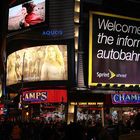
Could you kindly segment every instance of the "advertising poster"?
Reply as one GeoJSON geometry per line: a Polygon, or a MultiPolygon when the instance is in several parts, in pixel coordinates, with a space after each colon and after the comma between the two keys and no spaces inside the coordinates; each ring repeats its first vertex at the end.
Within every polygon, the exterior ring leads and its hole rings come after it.
{"type": "Polygon", "coordinates": [[[140,65],[140,19],[132,17],[129,17],[107,13],[97,12],[94,11],[90,13],[89,28],[89,82],[88,82],[90,86],[94,85],[98,83],[111,84],[140,84],[140,77],[139,73],[140,65]]]}
{"type": "MultiPolygon", "coordinates": [[[[21,4],[19,4],[15,6],[9,8],[8,17],[8,31],[21,30],[26,28],[32,26],[36,25],[45,21],[45,0],[33,0],[29,1],[21,1],[21,4]]],[[[16,0],[15,3],[17,2],[16,0]]]]}
{"type": "Polygon", "coordinates": [[[63,80],[67,80],[68,78],[67,73],[68,75],[67,68],[67,45],[43,45],[41,46],[37,46],[29,48],[24,49],[14,52],[8,56],[7,61],[7,71],[6,84],[9,85],[10,85],[22,82],[22,80],[27,82],[40,81],[50,81],[63,80]]]}

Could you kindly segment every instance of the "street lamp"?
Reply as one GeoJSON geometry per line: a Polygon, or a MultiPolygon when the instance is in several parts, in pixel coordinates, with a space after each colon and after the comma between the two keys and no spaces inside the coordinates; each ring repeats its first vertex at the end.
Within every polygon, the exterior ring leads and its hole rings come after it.
{"type": "Polygon", "coordinates": [[[24,69],[25,55],[25,51],[23,55],[22,66],[22,70],[21,81],[20,79],[21,83],[20,94],[20,101],[19,103],[21,106],[22,109],[22,95],[24,83],[23,84],[24,80],[24,69]]]}

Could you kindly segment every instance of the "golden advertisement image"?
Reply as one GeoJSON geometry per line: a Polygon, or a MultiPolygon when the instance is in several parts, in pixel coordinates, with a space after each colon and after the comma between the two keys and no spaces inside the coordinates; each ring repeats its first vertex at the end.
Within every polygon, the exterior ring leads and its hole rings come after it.
{"type": "Polygon", "coordinates": [[[22,74],[23,76],[23,81],[31,82],[34,81],[41,81],[60,80],[66,80],[68,79],[67,72],[67,46],[65,45],[42,45],[44,46],[39,46],[23,49],[15,52],[9,55],[7,59],[7,71],[6,84],[8,85],[15,84],[21,82],[22,78],[22,74]]]}

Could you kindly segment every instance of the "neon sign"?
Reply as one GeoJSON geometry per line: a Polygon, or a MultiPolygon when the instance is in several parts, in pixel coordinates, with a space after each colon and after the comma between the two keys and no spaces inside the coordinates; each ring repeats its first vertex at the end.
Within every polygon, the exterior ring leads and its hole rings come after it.
{"type": "Polygon", "coordinates": [[[140,104],[140,94],[113,94],[111,95],[112,101],[112,103],[115,104],[140,104]]]}

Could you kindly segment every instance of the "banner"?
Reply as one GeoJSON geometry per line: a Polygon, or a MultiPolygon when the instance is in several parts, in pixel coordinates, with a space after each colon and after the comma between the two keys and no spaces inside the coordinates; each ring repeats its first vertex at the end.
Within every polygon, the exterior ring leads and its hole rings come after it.
{"type": "Polygon", "coordinates": [[[139,39],[140,33],[140,19],[131,17],[129,17],[107,13],[97,12],[91,12],[90,14],[89,39],[89,85],[93,85],[98,83],[111,84],[140,84],[140,78],[139,74],[140,64],[140,37],[139,39]]]}

